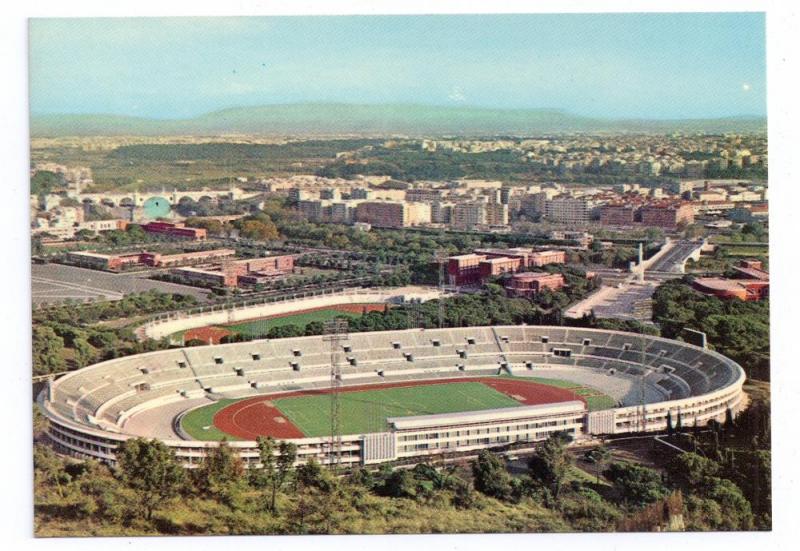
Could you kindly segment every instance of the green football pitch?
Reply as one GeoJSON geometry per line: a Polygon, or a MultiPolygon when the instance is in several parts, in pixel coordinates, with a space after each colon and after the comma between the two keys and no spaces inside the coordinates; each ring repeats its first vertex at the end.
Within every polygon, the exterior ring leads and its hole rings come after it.
{"type": "Polygon", "coordinates": [[[264,336],[274,327],[289,325],[296,325],[303,328],[309,323],[316,321],[323,322],[341,317],[348,318],[354,318],[360,316],[360,314],[345,312],[335,309],[325,309],[291,315],[271,318],[261,319],[231,325],[219,326],[240,334],[257,337],[264,336]]]}
{"type": "MultiPolygon", "coordinates": [[[[516,400],[479,382],[458,383],[438,384],[341,393],[339,397],[340,411],[340,422],[342,434],[357,434],[387,430],[386,418],[470,411],[522,406],[516,400]]],[[[331,395],[312,395],[286,398],[273,400],[273,404],[293,423],[310,438],[330,435],[331,425],[331,395]]]]}

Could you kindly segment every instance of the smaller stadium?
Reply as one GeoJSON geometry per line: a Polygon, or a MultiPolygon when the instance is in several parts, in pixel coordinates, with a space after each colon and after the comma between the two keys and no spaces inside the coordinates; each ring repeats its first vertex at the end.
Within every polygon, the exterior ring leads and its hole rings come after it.
{"type": "Polygon", "coordinates": [[[352,466],[394,461],[414,462],[431,455],[468,453],[487,448],[509,449],[531,446],[557,432],[566,432],[576,440],[598,436],[663,431],[669,422],[702,426],[744,406],[744,372],[738,364],[711,350],[673,340],[615,331],[543,326],[494,326],[445,329],[420,329],[340,335],[335,342],[325,336],[267,339],[219,345],[177,348],[111,360],[73,372],[48,383],[38,401],[49,420],[48,437],[60,452],[78,457],[93,457],[113,464],[118,443],[132,437],[156,438],[169,445],[187,468],[199,464],[208,452],[225,441],[250,466],[260,461],[256,439],[267,436],[296,443],[299,463],[309,459],[352,466]]]}
{"type": "Polygon", "coordinates": [[[282,314],[278,314],[224,324],[219,324],[193,328],[170,335],[171,340],[181,340],[185,343],[195,340],[208,344],[220,344],[224,338],[240,335],[246,338],[264,338],[272,328],[288,325],[294,325],[302,329],[308,324],[314,322],[323,323],[338,318],[354,318],[369,312],[377,311],[382,312],[391,306],[387,303],[352,303],[318,307],[282,314]]]}

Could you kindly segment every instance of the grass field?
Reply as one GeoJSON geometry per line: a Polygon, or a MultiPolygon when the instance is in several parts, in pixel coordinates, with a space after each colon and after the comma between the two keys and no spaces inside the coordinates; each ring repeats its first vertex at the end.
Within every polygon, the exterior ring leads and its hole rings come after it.
{"type": "Polygon", "coordinates": [[[195,409],[184,415],[181,421],[181,426],[183,430],[193,438],[200,440],[221,440],[226,437],[229,440],[239,440],[239,438],[227,434],[213,426],[213,417],[219,410],[239,400],[231,399],[223,399],[211,404],[195,409]]]}
{"type": "MultiPolygon", "coordinates": [[[[303,329],[309,323],[316,321],[323,322],[340,317],[351,318],[360,317],[362,313],[346,312],[335,308],[331,308],[269,318],[258,319],[227,325],[215,325],[211,327],[226,329],[235,334],[237,333],[251,337],[265,337],[271,328],[288,325],[295,325],[303,329]]],[[[171,333],[170,338],[183,343],[186,330],[171,333]]]]}
{"type": "MultiPolygon", "coordinates": [[[[480,410],[522,406],[519,401],[478,381],[465,381],[446,384],[390,388],[340,393],[341,428],[343,434],[355,434],[387,430],[386,418],[480,410]]],[[[308,395],[273,399],[272,404],[303,433],[310,437],[327,436],[330,432],[330,395],[308,395]]],[[[213,426],[213,418],[217,412],[240,400],[224,399],[194,410],[185,415],[181,421],[182,429],[192,437],[199,440],[241,440],[213,426]]],[[[550,386],[571,390],[586,400],[589,412],[616,407],[616,400],[595,389],[570,381],[537,377],[518,377],[508,376],[503,378],[534,382],[550,386]]]]}
{"type": "Polygon", "coordinates": [[[249,336],[263,336],[273,327],[289,325],[296,325],[301,328],[310,323],[316,321],[323,322],[340,317],[345,317],[352,318],[357,317],[361,314],[349,313],[334,309],[325,309],[285,316],[256,320],[236,324],[221,326],[234,332],[249,336]]]}
{"type": "MultiPolygon", "coordinates": [[[[341,427],[343,435],[382,431],[387,428],[386,418],[408,416],[482,410],[509,407],[520,407],[520,403],[508,396],[479,382],[462,382],[449,384],[392,388],[340,394],[341,427]]],[[[295,397],[273,400],[273,404],[293,423],[309,437],[325,436],[330,434],[330,395],[325,395],[295,397]]]]}
{"type": "Polygon", "coordinates": [[[749,246],[721,245],[720,246],[725,255],[731,257],[751,257],[768,256],[769,252],[767,247],[749,246]]]}
{"type": "Polygon", "coordinates": [[[583,396],[587,403],[588,411],[596,411],[614,408],[616,405],[616,400],[606,395],[594,395],[590,396],[583,396]]]}

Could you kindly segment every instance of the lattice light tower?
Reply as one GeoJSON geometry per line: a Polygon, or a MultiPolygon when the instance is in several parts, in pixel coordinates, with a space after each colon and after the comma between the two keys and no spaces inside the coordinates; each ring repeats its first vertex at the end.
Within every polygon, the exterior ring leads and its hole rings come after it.
{"type": "Polygon", "coordinates": [[[330,463],[330,468],[334,470],[338,469],[341,459],[342,439],[339,396],[342,381],[341,376],[340,353],[341,343],[349,339],[348,331],[349,329],[347,319],[334,319],[325,322],[323,340],[330,344],[330,409],[331,425],[329,449],[330,463]]]}
{"type": "Polygon", "coordinates": [[[414,302],[409,303],[406,308],[407,320],[407,329],[418,329],[423,327],[422,315],[420,309],[420,303],[414,299],[414,302]]]}
{"type": "Polygon", "coordinates": [[[438,269],[438,284],[440,295],[438,301],[438,309],[439,327],[440,329],[444,327],[445,313],[444,292],[445,288],[445,277],[446,279],[445,269],[448,256],[447,251],[441,249],[436,252],[435,257],[438,269]]]}
{"type": "Polygon", "coordinates": [[[642,367],[641,374],[639,378],[639,398],[641,411],[640,412],[640,424],[639,428],[642,432],[646,432],[647,425],[646,414],[645,378],[647,373],[647,367],[645,366],[646,358],[645,348],[646,346],[646,338],[644,332],[644,328],[642,328],[641,349],[641,360],[640,364],[642,367]]]}

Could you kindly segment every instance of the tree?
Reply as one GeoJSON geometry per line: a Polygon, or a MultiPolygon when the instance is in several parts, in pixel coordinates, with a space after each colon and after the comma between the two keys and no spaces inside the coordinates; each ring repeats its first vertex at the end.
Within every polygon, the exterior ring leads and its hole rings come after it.
{"type": "Polygon", "coordinates": [[[726,435],[730,434],[734,428],[734,422],[733,413],[730,407],[726,407],[726,414],[724,423],[723,430],[726,435]]]}
{"type": "Polygon", "coordinates": [[[417,478],[430,482],[433,490],[443,490],[450,489],[457,481],[455,474],[458,466],[452,465],[445,466],[439,469],[429,464],[423,463],[418,463],[412,471],[417,478]]]}
{"type": "Polygon", "coordinates": [[[297,533],[322,533],[327,534],[334,533],[340,522],[341,517],[348,507],[348,503],[343,493],[342,486],[337,480],[313,458],[296,469],[296,481],[295,493],[297,497],[294,508],[290,513],[290,517],[293,531],[297,533]]]}
{"type": "Polygon", "coordinates": [[[267,241],[272,241],[279,238],[279,233],[274,223],[266,217],[266,221],[256,220],[247,220],[243,222],[240,228],[240,235],[247,239],[267,241]]]}
{"type": "Polygon", "coordinates": [[[39,444],[34,446],[34,481],[41,481],[45,484],[55,486],[58,496],[64,498],[64,486],[70,482],[72,477],[65,470],[62,462],[49,446],[39,444]]]}
{"type": "Polygon", "coordinates": [[[221,235],[223,232],[223,224],[219,220],[213,219],[203,219],[192,217],[188,217],[185,222],[187,226],[203,228],[207,230],[208,234],[213,235],[221,235]]]}
{"type": "Polygon", "coordinates": [[[396,469],[386,478],[381,489],[382,495],[397,498],[405,497],[410,498],[416,496],[417,491],[416,487],[417,485],[411,472],[405,469],[396,469]]]}
{"type": "Polygon", "coordinates": [[[59,372],[65,369],[65,363],[62,353],[65,346],[64,339],[56,334],[51,326],[35,324],[33,328],[32,336],[33,370],[35,375],[40,375],[59,372]]]}
{"type": "Polygon", "coordinates": [[[110,348],[116,346],[119,341],[119,337],[112,331],[96,331],[88,339],[89,344],[98,348],[110,348]]]}
{"type": "Polygon", "coordinates": [[[664,486],[658,471],[639,465],[628,463],[613,463],[605,473],[606,477],[611,480],[625,501],[636,508],[656,501],[662,498],[667,494],[667,490],[664,486]]]}
{"type": "Polygon", "coordinates": [[[313,335],[321,335],[324,330],[324,326],[322,322],[318,321],[313,321],[306,324],[304,330],[304,334],[308,336],[313,335]]]}
{"type": "Polygon", "coordinates": [[[323,469],[319,462],[312,458],[305,463],[299,466],[296,470],[295,484],[296,488],[312,487],[317,488],[323,491],[329,491],[335,483],[335,481],[329,472],[323,469]]]}
{"type": "Polygon", "coordinates": [[[50,193],[53,189],[64,185],[65,179],[62,174],[44,170],[37,170],[30,179],[30,194],[32,195],[43,196],[50,193]]]}
{"type": "Polygon", "coordinates": [[[275,442],[272,437],[259,437],[258,444],[261,467],[257,473],[263,484],[270,489],[269,509],[273,514],[277,514],[276,501],[277,493],[281,490],[291,473],[296,457],[296,445],[289,442],[281,441],[276,450],[275,442]]]}
{"type": "Polygon", "coordinates": [[[709,479],[703,493],[706,498],[717,503],[722,513],[720,525],[714,528],[726,530],[747,530],[752,527],[753,521],[751,506],[738,487],[730,480],[714,477],[709,479]]]}
{"type": "Polygon", "coordinates": [[[455,486],[452,501],[453,505],[458,509],[469,509],[475,506],[477,500],[475,493],[469,483],[459,478],[454,485],[455,486]]]}
{"type": "Polygon", "coordinates": [[[547,487],[552,493],[554,498],[558,501],[563,483],[572,465],[572,457],[567,451],[567,445],[571,439],[564,433],[558,432],[552,434],[536,451],[528,463],[529,473],[532,479],[547,487]]]}
{"type": "Polygon", "coordinates": [[[75,233],[75,238],[78,240],[86,241],[94,239],[96,235],[94,231],[86,229],[82,229],[75,233]]]}
{"type": "Polygon", "coordinates": [[[231,449],[227,442],[223,440],[220,445],[210,450],[204,459],[200,467],[193,472],[194,476],[195,486],[199,491],[210,494],[218,500],[231,506],[236,506],[242,489],[244,469],[241,459],[231,449]]]}
{"type": "Polygon", "coordinates": [[[172,450],[160,441],[135,438],[122,442],[117,451],[118,473],[121,480],[136,492],[147,520],[151,520],[154,509],[176,495],[182,486],[185,476],[184,469],[177,461],[172,450]]]}
{"type": "Polygon", "coordinates": [[[612,456],[611,452],[608,448],[603,445],[592,451],[592,456],[597,464],[596,477],[596,484],[600,484],[599,483],[600,474],[604,466],[612,456]]]}
{"type": "Polygon", "coordinates": [[[73,347],[75,351],[75,360],[79,366],[84,366],[90,364],[95,356],[95,349],[83,338],[76,338],[73,342],[73,347]]]}
{"type": "Polygon", "coordinates": [[[503,500],[509,498],[511,494],[511,477],[507,471],[505,466],[501,459],[489,450],[481,450],[477,459],[472,461],[472,471],[476,490],[488,496],[503,500]]]}
{"type": "Polygon", "coordinates": [[[686,452],[676,456],[667,464],[667,472],[672,482],[686,492],[690,492],[697,491],[701,486],[705,484],[707,479],[714,476],[718,473],[720,466],[714,461],[691,452],[686,452]]]}

